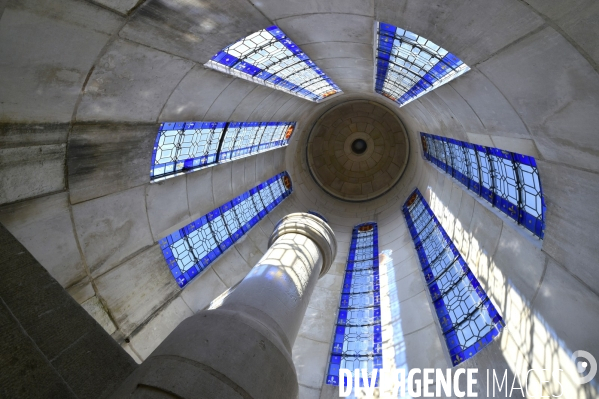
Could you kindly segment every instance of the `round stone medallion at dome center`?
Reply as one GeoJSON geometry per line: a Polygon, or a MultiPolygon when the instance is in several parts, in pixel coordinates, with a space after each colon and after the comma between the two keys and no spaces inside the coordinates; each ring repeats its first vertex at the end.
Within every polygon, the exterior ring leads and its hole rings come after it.
{"type": "Polygon", "coordinates": [[[307,153],[308,164],[311,174],[317,183],[327,192],[337,198],[352,201],[363,201],[377,197],[383,194],[395,185],[401,176],[406,166],[408,154],[408,144],[406,132],[398,118],[385,107],[369,101],[352,101],[338,105],[327,112],[315,123],[308,138],[307,153]]]}

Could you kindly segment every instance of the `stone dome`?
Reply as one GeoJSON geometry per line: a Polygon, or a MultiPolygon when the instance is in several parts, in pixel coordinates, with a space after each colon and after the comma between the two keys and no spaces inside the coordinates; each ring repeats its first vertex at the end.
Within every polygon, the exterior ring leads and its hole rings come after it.
{"type": "MultiPolygon", "coordinates": [[[[135,367],[150,355],[178,325],[230,293],[266,253],[270,234],[285,215],[310,210],[326,218],[338,242],[337,255],[326,276],[319,280],[302,322],[279,327],[299,331],[291,352],[299,384],[299,399],[338,398],[338,387],[327,384],[331,350],[354,226],[377,222],[382,311],[384,367],[450,369],[448,349],[401,205],[417,187],[507,325],[500,338],[459,367],[507,371],[512,376],[526,376],[529,368],[563,370],[558,384],[543,384],[544,393],[560,386],[563,398],[597,399],[599,378],[581,387],[572,350],[585,350],[599,360],[599,278],[598,259],[599,135],[599,54],[597,0],[448,2],[395,0],[226,1],[218,0],[25,0],[0,2],[0,81],[0,230],[6,228],[1,253],[4,258],[0,292],[8,337],[1,352],[17,360],[4,369],[6,397],[107,397],[135,367]],[[423,156],[420,132],[534,157],[548,208],[543,242],[423,156]],[[156,182],[150,180],[154,144],[162,123],[207,122],[296,122],[289,145],[156,182]],[[182,290],[176,282],[160,244],[164,238],[286,170],[294,191],[182,290]],[[344,93],[315,102],[241,78],[242,70],[230,75],[206,66],[223,48],[275,24],[344,93]],[[376,93],[380,22],[404,28],[461,59],[471,70],[401,107],[393,99],[376,93]],[[384,127],[374,139],[377,123],[383,126],[398,117],[410,140],[384,127]],[[377,172],[390,177],[378,188],[377,172]],[[408,153],[407,166],[393,158],[408,153]]],[[[241,353],[210,346],[223,358],[241,353]]],[[[192,351],[202,342],[190,341],[192,351]]],[[[182,390],[190,380],[179,380],[182,390]]]]}
{"type": "Polygon", "coordinates": [[[341,103],[326,111],[314,124],[309,135],[306,150],[308,165],[311,175],[320,187],[329,194],[339,199],[350,201],[366,201],[383,195],[399,181],[407,165],[409,149],[409,144],[405,128],[399,119],[386,107],[371,101],[358,100],[341,103]]]}

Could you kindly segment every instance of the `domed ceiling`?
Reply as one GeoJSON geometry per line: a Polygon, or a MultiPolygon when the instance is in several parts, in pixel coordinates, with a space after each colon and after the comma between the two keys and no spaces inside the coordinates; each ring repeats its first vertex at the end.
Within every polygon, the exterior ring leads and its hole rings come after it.
{"type": "Polygon", "coordinates": [[[314,124],[308,138],[306,152],[310,173],[319,186],[325,191],[336,198],[348,201],[366,201],[382,195],[392,188],[400,179],[407,165],[409,148],[409,144],[405,128],[397,117],[385,107],[374,102],[358,100],[342,103],[328,110],[314,124]]]}

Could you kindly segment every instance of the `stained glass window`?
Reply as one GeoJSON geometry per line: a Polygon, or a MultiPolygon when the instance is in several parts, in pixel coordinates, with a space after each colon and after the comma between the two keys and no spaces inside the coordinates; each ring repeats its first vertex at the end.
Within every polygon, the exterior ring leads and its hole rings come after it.
{"type": "Polygon", "coordinates": [[[326,383],[330,385],[339,385],[339,369],[368,369],[370,386],[373,368],[382,369],[382,342],[378,245],[378,228],[376,223],[368,222],[354,227],[341,296],[326,383]]]}
{"type": "Polygon", "coordinates": [[[246,37],[218,52],[205,66],[229,74],[310,100],[315,102],[319,102],[333,95],[341,93],[340,88],[293,42],[276,26],[271,26],[246,37]]]}
{"type": "Polygon", "coordinates": [[[441,225],[421,193],[416,189],[410,196],[403,207],[404,215],[418,254],[422,269],[447,346],[452,362],[454,366],[472,357],[497,337],[504,325],[503,320],[482,287],[441,225]]]}
{"type": "Polygon", "coordinates": [[[220,163],[248,156],[287,145],[295,127],[295,122],[176,122],[161,124],[154,145],[151,169],[151,181],[163,180],[184,173],[220,163]]]}
{"type": "Polygon", "coordinates": [[[176,231],[159,241],[166,263],[181,289],[205,269],[288,196],[292,193],[291,180],[287,172],[282,172],[203,216],[183,228],[176,231]]]}
{"type": "Polygon", "coordinates": [[[499,209],[510,218],[527,229],[542,240],[544,236],[546,208],[538,170],[534,157],[524,155],[495,148],[482,146],[444,137],[421,133],[421,140],[425,158],[458,180],[465,186],[499,209]]]}
{"type": "Polygon", "coordinates": [[[429,40],[413,33],[389,24],[378,22],[377,27],[376,72],[375,91],[387,97],[403,106],[466,72],[471,69],[457,57],[429,40]]]}

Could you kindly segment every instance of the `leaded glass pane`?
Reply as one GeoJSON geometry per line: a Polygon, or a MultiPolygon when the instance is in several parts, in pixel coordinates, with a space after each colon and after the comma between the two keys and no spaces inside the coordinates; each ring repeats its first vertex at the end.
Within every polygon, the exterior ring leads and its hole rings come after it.
{"type": "Polygon", "coordinates": [[[171,248],[173,254],[182,271],[187,271],[191,267],[196,264],[197,261],[194,255],[193,247],[189,244],[192,244],[186,240],[180,240],[174,244],[171,248]]]}
{"type": "Polygon", "coordinates": [[[260,193],[259,193],[263,203],[267,206],[271,204],[274,200],[275,198],[272,191],[269,186],[269,188],[260,191],[260,193]]]}
{"type": "Polygon", "coordinates": [[[262,201],[261,196],[259,192],[256,192],[258,193],[253,194],[251,198],[255,208],[258,210],[265,209],[268,204],[266,204],[262,201]]]}
{"type": "Polygon", "coordinates": [[[346,327],[345,332],[346,337],[345,337],[343,350],[346,356],[350,357],[359,356],[367,356],[372,354],[374,349],[374,342],[373,338],[374,334],[374,326],[370,325],[366,325],[364,326],[360,325],[358,326],[346,327]]]}
{"type": "Polygon", "coordinates": [[[544,234],[545,223],[544,219],[545,209],[545,204],[538,172],[534,158],[523,156],[518,156],[519,163],[517,164],[518,168],[518,172],[520,179],[520,193],[521,197],[520,206],[520,223],[532,232],[542,238],[544,234]]]}
{"type": "Polygon", "coordinates": [[[373,254],[372,253],[372,247],[364,247],[362,248],[357,248],[356,252],[355,253],[355,260],[359,261],[361,260],[372,259],[373,254]]]}
{"type": "Polygon", "coordinates": [[[354,271],[367,270],[372,269],[374,266],[375,259],[369,259],[365,260],[355,261],[353,264],[353,269],[354,271]]]}
{"type": "Polygon", "coordinates": [[[500,156],[494,155],[497,151],[492,151],[489,157],[493,165],[494,179],[494,192],[496,196],[494,205],[501,209],[509,216],[517,221],[518,217],[519,185],[516,166],[512,160],[510,153],[504,154],[500,156]]]}
{"type": "Polygon", "coordinates": [[[266,126],[263,124],[257,124],[255,126],[244,124],[241,129],[236,140],[233,150],[236,153],[234,157],[240,157],[251,152],[253,146],[259,144],[264,132],[266,126]]]}
{"type": "Polygon", "coordinates": [[[181,288],[198,275],[236,241],[285,198],[291,194],[292,189],[290,177],[287,172],[283,172],[196,220],[183,228],[176,231],[159,241],[166,262],[173,276],[181,288]],[[267,207],[261,201],[260,194],[265,191],[271,193],[274,188],[278,195],[278,202],[267,207]]]}
{"type": "MultiPolygon", "coordinates": [[[[479,341],[484,339],[486,335],[497,328],[496,324],[493,322],[488,313],[483,310],[477,309],[471,316],[468,323],[463,323],[456,327],[456,332],[460,342],[460,345],[465,348],[470,348],[475,345],[479,341]]],[[[468,349],[465,354],[468,355],[468,349]]]]}
{"type": "Polygon", "coordinates": [[[225,223],[225,219],[220,215],[210,221],[210,226],[212,230],[216,240],[219,243],[223,243],[230,236],[229,232],[225,223]]]}
{"type": "Polygon", "coordinates": [[[249,222],[258,212],[254,205],[253,198],[249,197],[234,207],[234,211],[241,226],[242,226],[249,222]]]}
{"type": "Polygon", "coordinates": [[[270,143],[271,142],[280,140],[284,137],[284,133],[286,130],[286,126],[272,126],[268,125],[264,127],[264,131],[260,139],[260,144],[270,143]]]}
{"type": "Polygon", "coordinates": [[[163,164],[171,162],[177,160],[178,145],[184,132],[180,130],[164,130],[159,140],[157,149],[156,154],[156,163],[163,164]]]}
{"type": "Polygon", "coordinates": [[[294,43],[275,25],[250,35],[225,48],[214,56],[205,66],[229,74],[248,80],[316,102],[320,102],[333,95],[341,93],[340,88],[302,52],[300,48],[294,43]]]}
{"type": "Polygon", "coordinates": [[[481,176],[481,181],[482,185],[492,191],[493,191],[493,181],[492,166],[488,157],[484,150],[478,150],[479,168],[481,176]]]}
{"type": "Polygon", "coordinates": [[[280,197],[283,193],[285,190],[282,181],[278,181],[273,184],[270,187],[272,194],[275,199],[280,197]]]}
{"type": "Polygon", "coordinates": [[[222,140],[221,147],[221,152],[218,160],[226,159],[230,159],[230,155],[234,148],[237,139],[242,129],[241,123],[230,123],[227,128],[222,140]]]}
{"type": "Polygon", "coordinates": [[[442,294],[448,291],[455,283],[455,281],[460,280],[462,276],[466,273],[461,266],[460,262],[456,261],[457,262],[447,262],[446,264],[440,265],[442,264],[435,265],[438,271],[437,275],[439,276],[435,281],[439,289],[442,294]],[[447,267],[447,263],[451,264],[447,267]]]}
{"type": "Polygon", "coordinates": [[[470,282],[467,275],[456,281],[451,289],[443,294],[443,301],[454,324],[458,324],[471,314],[482,302],[482,300],[477,293],[470,282]]]}
{"type": "Polygon", "coordinates": [[[518,202],[517,195],[518,190],[516,172],[515,173],[513,162],[507,159],[494,156],[490,156],[494,166],[495,180],[495,193],[503,198],[511,200],[513,204],[518,202]]]}
{"type": "Polygon", "coordinates": [[[433,229],[434,227],[434,223],[431,215],[426,211],[425,211],[419,215],[414,223],[415,227],[420,230],[422,230],[426,228],[429,229],[433,229]],[[430,224],[432,226],[427,226],[430,224]]]}
{"type": "Polygon", "coordinates": [[[471,168],[470,170],[471,174],[471,179],[476,182],[480,182],[479,163],[477,155],[474,149],[470,148],[466,148],[466,155],[470,162],[471,168]]]}
{"type": "Polygon", "coordinates": [[[473,356],[496,337],[503,326],[503,321],[477,280],[470,271],[454,244],[445,233],[442,227],[433,215],[434,223],[429,224],[435,228],[432,233],[418,227],[412,221],[413,210],[422,205],[429,209],[428,205],[417,189],[404,204],[403,211],[417,249],[425,278],[447,345],[452,362],[456,365],[473,356]]]}
{"type": "MultiPolygon", "coordinates": [[[[445,139],[421,132],[422,143],[426,143],[426,147],[436,151],[436,156],[427,159],[449,173],[452,165],[454,169],[453,176],[459,180],[467,187],[499,209],[515,221],[529,230],[539,238],[543,239],[545,226],[544,215],[546,209],[536,162],[532,157],[490,147],[476,145],[452,139],[445,139]]],[[[420,219],[420,211],[415,216],[410,209],[413,222],[418,228],[424,228],[425,224],[420,219]]]]}
{"type": "Polygon", "coordinates": [[[446,164],[447,164],[446,154],[444,145],[443,141],[439,140],[435,140],[434,143],[436,148],[437,158],[438,159],[442,162],[446,164]]]}
{"type": "MultiPolygon", "coordinates": [[[[430,267],[432,272],[435,277],[442,275],[445,270],[453,263],[456,257],[452,250],[450,246],[448,246],[431,262],[430,267]]],[[[429,260],[431,259],[429,256],[429,260]]]]}
{"type": "Polygon", "coordinates": [[[436,260],[439,255],[443,252],[448,245],[445,239],[441,233],[437,225],[431,223],[434,229],[432,233],[425,238],[422,244],[422,247],[428,259],[432,262],[436,260]]]}
{"type": "Polygon", "coordinates": [[[431,216],[430,220],[429,218],[423,219],[425,220],[429,219],[427,223],[421,223],[422,229],[420,232],[421,241],[428,239],[430,235],[436,232],[437,232],[435,219],[431,216]]]}
{"type": "Polygon", "coordinates": [[[429,40],[415,34],[392,25],[378,22],[377,27],[376,70],[375,91],[389,98],[402,106],[467,72],[470,68],[455,56],[429,40]]]}
{"type": "Polygon", "coordinates": [[[462,147],[455,143],[448,143],[452,158],[452,164],[454,169],[462,174],[467,177],[471,177],[470,176],[467,160],[466,162],[466,156],[462,147]]]}
{"type": "Polygon", "coordinates": [[[527,212],[536,217],[542,217],[543,212],[542,197],[542,193],[539,176],[537,169],[525,164],[518,164],[518,170],[522,184],[522,204],[527,212]]]}
{"type": "Polygon", "coordinates": [[[373,368],[382,368],[382,333],[380,321],[380,288],[378,264],[378,232],[376,223],[367,223],[354,227],[347,265],[332,349],[326,384],[339,385],[339,368],[345,368],[350,370],[361,369],[368,369],[370,378],[373,368]]]}
{"type": "Polygon", "coordinates": [[[169,175],[173,176],[180,172],[186,171],[213,164],[217,161],[217,153],[219,141],[225,129],[225,123],[219,122],[179,122],[175,123],[165,123],[161,125],[156,139],[153,154],[153,160],[151,168],[151,175],[153,179],[169,175]]]}
{"type": "Polygon", "coordinates": [[[353,326],[358,325],[362,325],[373,324],[375,321],[375,312],[374,308],[356,308],[347,310],[347,325],[351,325],[353,326]]]}
{"type": "Polygon", "coordinates": [[[371,292],[375,290],[375,285],[378,284],[378,270],[376,275],[374,269],[363,269],[361,270],[357,270],[351,273],[351,283],[348,293],[360,293],[371,292]]]}
{"type": "MultiPolygon", "coordinates": [[[[199,261],[209,254],[212,250],[218,246],[218,243],[216,242],[209,225],[205,223],[204,225],[190,233],[187,237],[187,241],[192,249],[195,256],[199,261]]],[[[183,271],[187,271],[187,268],[181,270],[183,271]]]]}
{"type": "Polygon", "coordinates": [[[410,212],[413,218],[413,220],[421,218],[421,217],[430,218],[430,215],[426,211],[426,207],[420,203],[411,208],[410,212]]]}
{"type": "Polygon", "coordinates": [[[412,210],[410,211],[412,216],[414,219],[414,221],[418,221],[424,224],[422,225],[426,225],[432,216],[428,213],[425,207],[421,205],[419,205],[412,210]]]}
{"type": "Polygon", "coordinates": [[[240,158],[287,145],[295,127],[295,122],[175,122],[161,124],[154,145],[150,175],[152,181],[158,181],[226,161],[240,158]]]}
{"type": "Polygon", "coordinates": [[[433,157],[438,158],[438,156],[436,150],[436,146],[432,138],[433,137],[426,136],[427,144],[429,151],[429,152],[433,157]]]}
{"type": "Polygon", "coordinates": [[[242,225],[239,220],[238,217],[233,208],[232,208],[227,211],[223,213],[222,217],[225,221],[228,228],[231,234],[235,232],[239,229],[240,229],[242,225]]]}
{"type": "MultiPolygon", "coordinates": [[[[444,138],[441,142],[445,153],[445,157],[446,163],[449,167],[453,167],[453,161],[452,154],[449,145],[450,144],[444,138]]],[[[450,169],[447,169],[447,172],[450,173],[450,169]]]]}
{"type": "MultiPolygon", "coordinates": [[[[380,302],[380,296],[372,292],[365,292],[361,293],[354,293],[347,296],[346,307],[349,308],[358,308],[371,307],[380,302]]],[[[345,300],[345,297],[342,303],[342,307],[345,300]]],[[[356,324],[355,322],[350,324],[356,324]]]]}

